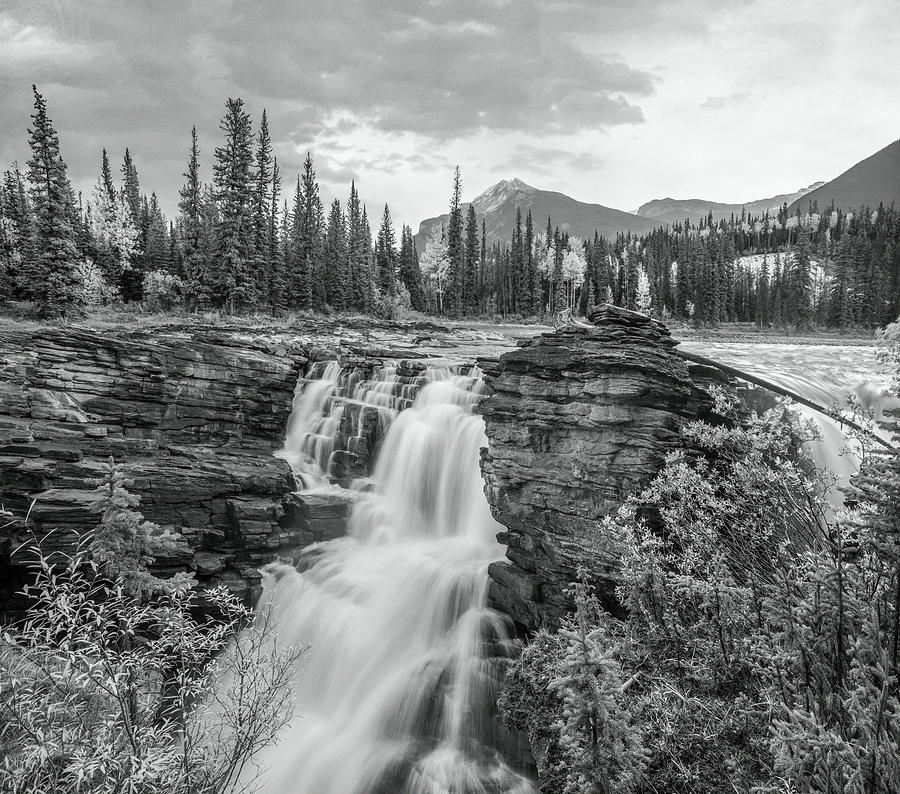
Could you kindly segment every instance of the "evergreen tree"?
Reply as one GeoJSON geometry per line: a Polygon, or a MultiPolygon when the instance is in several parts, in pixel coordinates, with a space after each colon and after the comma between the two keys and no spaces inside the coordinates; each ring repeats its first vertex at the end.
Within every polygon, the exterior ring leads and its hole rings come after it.
{"type": "Polygon", "coordinates": [[[401,237],[401,244],[398,263],[401,281],[409,293],[411,307],[417,311],[424,312],[426,308],[422,274],[420,268],[419,258],[411,228],[404,224],[401,237]]]}
{"type": "Polygon", "coordinates": [[[252,257],[253,295],[255,300],[268,304],[269,278],[272,270],[270,236],[273,225],[270,215],[273,209],[272,191],[273,185],[273,155],[266,111],[264,108],[261,119],[257,139],[254,177],[252,215],[252,257]]]}
{"type": "Polygon", "coordinates": [[[449,289],[444,304],[451,317],[459,317],[462,311],[462,296],[464,280],[463,275],[464,271],[465,249],[463,237],[463,218],[461,202],[461,179],[459,165],[455,170],[453,187],[447,231],[447,254],[450,268],[449,277],[449,289]]]}
{"type": "Polygon", "coordinates": [[[17,299],[22,296],[24,287],[23,280],[29,264],[31,226],[30,213],[25,186],[18,164],[14,163],[12,168],[4,173],[0,191],[0,300],[17,299]]]}
{"type": "Polygon", "coordinates": [[[33,230],[33,254],[25,281],[25,288],[42,316],[64,315],[77,309],[81,301],[79,279],[76,269],[79,256],[76,245],[76,216],[73,204],[73,194],[67,175],[66,165],[61,156],[58,135],[47,113],[46,101],[33,85],[34,99],[33,127],[29,131],[30,158],[27,164],[29,169],[30,199],[34,221],[33,230]]]}
{"type": "Polygon", "coordinates": [[[331,206],[328,219],[325,243],[325,274],[326,300],[329,305],[338,310],[344,310],[349,306],[348,247],[346,228],[340,201],[335,198],[331,206]]]}
{"type": "Polygon", "coordinates": [[[397,268],[397,254],[392,221],[388,205],[385,205],[384,212],[376,243],[375,254],[375,260],[377,276],[377,284],[382,296],[386,298],[395,296],[397,292],[396,272],[397,268]]]}
{"type": "Polygon", "coordinates": [[[534,315],[539,309],[539,297],[540,285],[534,252],[534,232],[532,214],[530,208],[526,216],[523,246],[524,250],[524,285],[520,300],[520,312],[527,315],[534,315]]]}
{"type": "MultiPolygon", "coordinates": [[[[203,305],[209,301],[209,282],[208,273],[201,249],[202,217],[202,188],[199,172],[199,150],[196,127],[193,127],[191,145],[187,170],[183,175],[186,181],[179,191],[179,225],[185,289],[187,298],[193,308],[203,305]]],[[[131,160],[126,149],[126,164],[131,160]]],[[[126,197],[128,192],[127,175],[126,176],[126,197]]]]}
{"type": "Polygon", "coordinates": [[[478,226],[474,207],[470,203],[467,210],[465,233],[465,254],[463,280],[464,284],[463,301],[463,312],[469,315],[477,313],[477,282],[480,251],[480,245],[478,237],[478,226]]]}
{"type": "Polygon", "coordinates": [[[367,311],[371,304],[370,293],[370,287],[366,265],[366,242],[364,238],[364,232],[362,210],[357,190],[353,180],[347,206],[346,218],[348,242],[349,277],[351,289],[350,306],[359,311],[367,311]]]}
{"type": "Polygon", "coordinates": [[[229,98],[226,102],[226,112],[219,125],[225,137],[223,145],[215,148],[214,183],[220,216],[219,255],[213,282],[213,298],[232,313],[239,307],[246,305],[253,300],[254,281],[249,266],[253,246],[251,217],[253,202],[253,182],[252,175],[253,155],[251,120],[242,100],[229,98]]]}
{"type": "Polygon", "coordinates": [[[286,305],[287,282],[285,264],[285,256],[283,244],[283,230],[280,226],[278,209],[281,191],[281,178],[277,158],[273,157],[268,224],[265,243],[266,247],[266,270],[264,299],[270,313],[274,315],[286,305]]]}

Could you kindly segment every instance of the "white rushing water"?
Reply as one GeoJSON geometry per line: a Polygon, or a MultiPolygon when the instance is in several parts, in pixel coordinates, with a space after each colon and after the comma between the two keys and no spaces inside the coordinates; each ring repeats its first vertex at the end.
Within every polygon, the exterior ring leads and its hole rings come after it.
{"type": "MultiPolygon", "coordinates": [[[[898,406],[896,399],[883,395],[889,379],[877,362],[875,348],[870,345],[856,345],[723,342],[681,343],[683,349],[700,353],[720,362],[729,364],[788,389],[839,414],[858,419],[851,411],[851,403],[855,403],[857,410],[877,420],[884,419],[884,409],[898,406]]],[[[792,404],[802,419],[810,424],[819,438],[807,445],[807,450],[818,468],[828,470],[840,485],[846,485],[858,468],[857,446],[848,432],[848,427],[802,404],[792,404]]],[[[836,490],[833,494],[838,503],[842,498],[836,490]]]]}
{"type": "Polygon", "coordinates": [[[281,742],[262,759],[265,794],[461,794],[534,792],[532,784],[505,761],[498,749],[504,741],[495,714],[497,656],[510,652],[504,621],[486,606],[487,565],[504,554],[483,491],[478,452],[485,442],[483,420],[474,411],[482,389],[478,371],[456,375],[445,369],[427,369],[414,378],[401,378],[393,367],[377,371],[367,381],[357,370],[342,370],[334,363],[316,366],[298,389],[283,456],[290,461],[301,484],[325,490],[344,448],[381,444],[372,480],[358,482],[348,537],[319,545],[303,573],[283,564],[270,565],[265,571],[265,596],[274,607],[280,641],[310,646],[301,663],[296,682],[297,714],[281,742]]]}

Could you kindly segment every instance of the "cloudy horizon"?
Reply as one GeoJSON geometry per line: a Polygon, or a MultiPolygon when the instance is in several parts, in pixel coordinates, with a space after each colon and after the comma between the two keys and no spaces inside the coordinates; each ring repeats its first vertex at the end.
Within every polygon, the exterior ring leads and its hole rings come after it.
{"type": "Polygon", "coordinates": [[[900,137],[893,71],[900,33],[893,1],[871,0],[850,8],[833,0],[803,0],[790,4],[758,0],[726,7],[711,0],[444,0],[392,2],[389,9],[370,1],[338,2],[310,9],[303,4],[274,0],[262,8],[245,0],[223,0],[186,4],[163,1],[132,4],[122,0],[13,0],[0,11],[0,167],[26,160],[32,82],[46,96],[74,185],[86,191],[96,178],[103,146],[117,169],[126,145],[132,150],[146,191],[157,190],[166,213],[173,214],[189,147],[191,125],[197,126],[207,179],[226,97],[241,96],[256,122],[265,107],[285,182],[289,187],[307,150],[312,152],[324,199],[345,198],[353,178],[372,213],[388,202],[396,221],[412,225],[446,210],[454,166],[461,165],[466,200],[502,179],[519,178],[532,185],[630,212],[648,200],[669,196],[739,203],[803,188],[814,181],[830,179],[900,137]]]}

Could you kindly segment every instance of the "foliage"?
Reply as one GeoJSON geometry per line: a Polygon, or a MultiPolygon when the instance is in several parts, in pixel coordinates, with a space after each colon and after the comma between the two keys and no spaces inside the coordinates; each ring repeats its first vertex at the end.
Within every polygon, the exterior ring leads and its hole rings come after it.
{"type": "MultiPolygon", "coordinates": [[[[581,769],[583,792],[609,778],[609,755],[589,753],[584,720],[571,719],[580,710],[565,710],[559,682],[566,681],[583,706],[606,694],[615,729],[606,734],[631,737],[646,759],[627,768],[637,790],[677,792],[811,792],[867,794],[891,791],[900,775],[900,700],[898,693],[900,630],[900,465],[897,454],[867,451],[848,508],[835,516],[824,506],[827,486],[797,446],[799,431],[777,409],[729,427],[694,423],[683,429],[685,449],[671,454],[652,485],[606,522],[604,535],[622,539],[619,597],[628,617],[621,619],[583,606],[584,593],[576,594],[576,614],[554,635],[540,634],[514,666],[500,706],[507,720],[527,730],[532,741],[554,741],[561,758],[568,755],[567,776],[581,769]]],[[[885,332],[885,359],[897,365],[897,326],[885,332]]],[[[544,765],[545,791],[566,791],[544,765]]],[[[629,777],[615,787],[628,791],[629,777]]]]}
{"type": "Polygon", "coordinates": [[[114,794],[124,791],[166,794],[211,794],[252,790],[243,780],[257,751],[275,740],[291,714],[290,688],[296,651],[275,646],[263,621],[249,626],[250,612],[222,588],[204,594],[206,606],[216,609],[217,617],[201,620],[193,617],[200,598],[192,591],[172,590],[148,602],[131,593],[123,581],[100,578],[84,543],[63,564],[38,554],[34,566],[35,582],[27,589],[33,600],[25,623],[4,633],[0,645],[0,707],[4,713],[0,736],[4,756],[0,771],[0,788],[12,794],[34,794],[56,791],[114,794]]]}
{"type": "Polygon", "coordinates": [[[191,574],[179,573],[167,579],[159,579],[148,570],[157,556],[179,551],[179,538],[168,530],[163,531],[156,524],[146,521],[136,509],[141,499],[127,490],[133,484],[111,458],[104,466],[104,477],[92,480],[97,498],[94,509],[100,516],[100,522],[93,531],[88,547],[93,560],[105,576],[120,583],[124,590],[135,596],[149,596],[156,593],[188,589],[195,584],[191,574]]]}
{"type": "MultiPolygon", "coordinates": [[[[255,616],[223,587],[197,595],[186,577],[158,580],[147,571],[151,549],[173,542],[134,510],[138,501],[124,488],[128,483],[111,461],[97,492],[101,521],[95,532],[80,539],[72,555],[43,553],[39,543],[31,544],[33,581],[25,590],[31,601],[25,621],[5,631],[0,639],[0,746],[3,750],[0,789],[15,794],[74,791],[90,794],[116,794],[125,791],[165,794],[217,794],[254,791],[254,756],[277,738],[292,713],[292,680],[299,649],[279,647],[270,628],[268,607],[255,616]]],[[[0,518],[11,519],[10,513],[0,510],[0,518]]]]}
{"type": "Polygon", "coordinates": [[[151,311],[168,311],[181,304],[185,291],[185,286],[181,278],[163,270],[154,270],[144,274],[143,281],[143,288],[144,302],[147,309],[151,311]]]}
{"type": "Polygon", "coordinates": [[[75,271],[80,284],[79,301],[86,308],[91,309],[116,303],[120,300],[120,295],[115,286],[111,285],[101,269],[88,259],[83,259],[76,264],[75,271]]]}

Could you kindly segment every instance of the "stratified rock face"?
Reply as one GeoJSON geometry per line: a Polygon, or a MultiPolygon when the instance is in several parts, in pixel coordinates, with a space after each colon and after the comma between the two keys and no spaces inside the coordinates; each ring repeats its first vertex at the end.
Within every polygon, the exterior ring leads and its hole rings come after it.
{"type": "MultiPolygon", "coordinates": [[[[98,522],[90,480],[102,475],[102,464],[112,456],[134,483],[145,517],[184,536],[183,554],[156,563],[161,569],[194,569],[201,580],[222,583],[245,595],[260,581],[257,566],[298,541],[309,526],[290,493],[295,487],[289,465],[270,454],[282,441],[299,372],[308,364],[306,350],[286,337],[234,329],[207,329],[196,327],[122,335],[73,328],[6,331],[0,342],[0,503],[22,516],[34,499],[30,523],[39,538],[50,533],[49,549],[68,546],[98,522]]],[[[21,582],[22,555],[9,555],[26,536],[19,531],[0,532],[0,579],[12,590],[21,582]]],[[[0,592],[0,602],[11,593],[0,592]]]]}
{"type": "Polygon", "coordinates": [[[508,546],[507,560],[491,565],[491,602],[527,630],[555,623],[570,604],[563,590],[574,580],[581,564],[610,591],[617,563],[616,539],[604,537],[598,526],[603,517],[616,511],[628,496],[646,486],[659,470],[665,453],[677,445],[680,424],[708,413],[713,401],[693,383],[683,360],[673,350],[676,344],[663,324],[633,312],[604,305],[590,315],[595,327],[570,328],[536,337],[493,362],[481,361],[490,395],[482,405],[489,445],[482,458],[487,497],[496,518],[508,529],[498,537],[508,546]]]}

